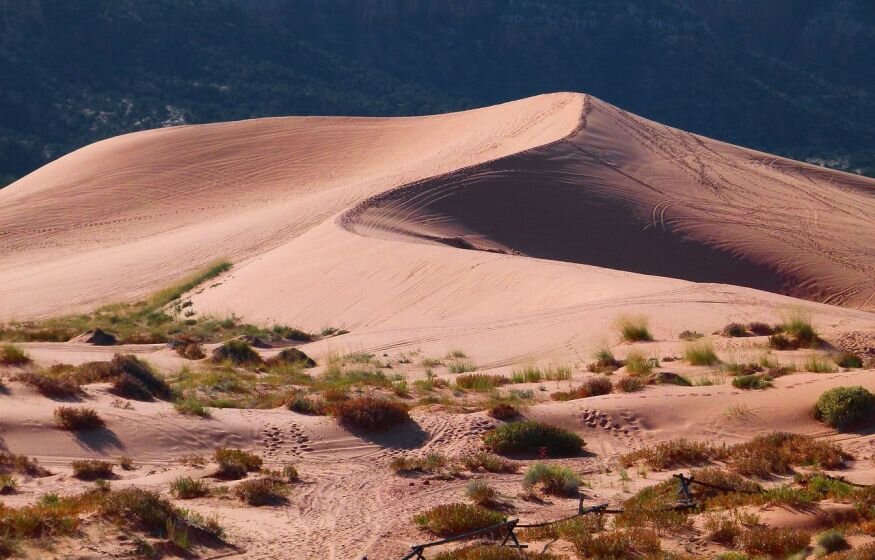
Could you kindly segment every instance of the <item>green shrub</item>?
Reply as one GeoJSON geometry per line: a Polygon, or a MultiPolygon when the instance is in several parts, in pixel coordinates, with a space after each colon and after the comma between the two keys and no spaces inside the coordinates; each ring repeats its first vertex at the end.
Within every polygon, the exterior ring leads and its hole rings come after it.
{"type": "Polygon", "coordinates": [[[258,455],[246,452],[240,449],[226,448],[218,448],[214,453],[214,459],[218,464],[217,477],[229,479],[238,479],[244,477],[249,472],[253,472],[258,471],[262,468],[263,462],[262,458],[258,455]]]}
{"type": "Polygon", "coordinates": [[[768,343],[771,348],[778,350],[790,350],[798,348],[796,341],[792,340],[783,334],[781,332],[773,335],[769,336],[768,343]]]}
{"type": "Polygon", "coordinates": [[[631,342],[652,341],[653,337],[649,329],[649,321],[647,317],[642,315],[621,315],[616,322],[616,327],[623,341],[631,342]]]}
{"type": "Polygon", "coordinates": [[[508,420],[516,418],[519,414],[519,409],[514,405],[507,403],[498,403],[490,408],[488,412],[490,416],[499,420],[508,420]]]}
{"type": "Polygon", "coordinates": [[[447,364],[447,368],[451,373],[458,374],[475,371],[477,368],[476,364],[473,361],[465,359],[451,359],[447,364]]]}
{"type": "Polygon", "coordinates": [[[451,551],[439,553],[434,557],[434,560],[564,560],[565,556],[559,556],[543,552],[542,553],[525,551],[506,546],[477,544],[468,546],[451,551]]]}
{"type": "Polygon", "coordinates": [[[581,482],[579,477],[570,469],[562,467],[550,465],[543,463],[535,463],[528,468],[524,476],[523,482],[526,487],[531,488],[537,485],[541,485],[546,493],[556,495],[560,495],[571,496],[576,495],[581,482]]]}
{"type": "Polygon", "coordinates": [[[645,383],[641,378],[632,376],[624,376],[617,381],[615,385],[622,392],[628,393],[640,391],[644,389],[645,383]]]}
{"type": "Polygon", "coordinates": [[[873,407],[875,407],[875,396],[861,385],[852,387],[837,387],[826,391],[819,397],[814,409],[815,417],[821,420],[840,431],[850,427],[863,420],[873,416],[873,407]]]}
{"type": "Polygon", "coordinates": [[[303,352],[295,348],[287,348],[282,350],[279,354],[267,360],[266,364],[270,367],[286,365],[299,365],[300,367],[307,368],[315,367],[317,365],[315,361],[308,356],[303,352]]]}
{"type": "Polygon", "coordinates": [[[775,330],[772,326],[766,323],[762,322],[750,322],[747,327],[750,332],[757,336],[765,336],[774,334],[775,330]]]}
{"type": "Polygon", "coordinates": [[[237,339],[228,341],[213,351],[211,360],[215,363],[229,362],[238,366],[252,366],[261,365],[263,361],[259,354],[253,350],[247,342],[237,339]]]}
{"type": "Polygon", "coordinates": [[[863,363],[862,359],[858,356],[854,354],[850,353],[842,353],[835,357],[834,359],[837,365],[841,367],[850,369],[859,368],[863,368],[863,363]]]}
{"type": "Polygon", "coordinates": [[[288,400],[286,407],[292,411],[301,414],[320,416],[328,415],[329,410],[324,400],[317,398],[310,398],[304,393],[300,391],[296,391],[288,400]]]}
{"type": "Polygon", "coordinates": [[[661,549],[659,537],[652,531],[641,528],[632,528],[623,530],[616,530],[593,534],[589,533],[581,533],[570,539],[579,558],[588,558],[610,560],[622,560],[634,558],[657,558],[661,549]]]}
{"type": "Polygon", "coordinates": [[[462,389],[478,391],[490,391],[500,386],[507,384],[510,380],[505,376],[494,374],[476,373],[459,375],[455,380],[456,386],[462,389]]]}
{"type": "Polygon", "coordinates": [[[811,537],[806,531],[799,529],[775,527],[753,526],[742,532],[737,539],[737,544],[747,553],[757,555],[761,554],[779,558],[804,550],[808,546],[811,537]]]}
{"type": "Polygon", "coordinates": [[[725,326],[721,331],[724,336],[731,337],[747,337],[747,329],[745,325],[738,323],[730,323],[725,326]]]}
{"type": "Polygon", "coordinates": [[[65,374],[52,374],[43,371],[39,372],[23,372],[13,378],[33,388],[44,396],[54,399],[69,399],[77,397],[83,393],[78,383],[65,374]]]}
{"type": "Polygon", "coordinates": [[[732,385],[737,388],[746,390],[757,389],[763,389],[772,386],[772,378],[766,375],[740,375],[732,379],[732,385]]]}
{"type": "Polygon", "coordinates": [[[709,341],[688,342],[685,348],[685,358],[691,365],[704,366],[709,366],[718,363],[719,359],[714,351],[712,343],[709,341]]]}
{"type": "Polygon", "coordinates": [[[17,487],[17,482],[11,475],[7,474],[0,474],[0,495],[12,494],[16,491],[17,487]]]}
{"type": "Polygon", "coordinates": [[[434,474],[444,469],[448,464],[448,460],[445,456],[435,453],[431,453],[423,457],[411,457],[401,456],[393,458],[390,464],[390,468],[397,473],[421,472],[434,474]]]}
{"type": "Polygon", "coordinates": [[[533,453],[542,448],[548,453],[555,456],[569,456],[578,455],[584,446],[584,441],[576,434],[565,429],[533,421],[520,422],[505,424],[488,433],[484,437],[484,442],[487,448],[494,452],[503,454],[510,453],[533,453]]]}
{"type": "Polygon", "coordinates": [[[205,481],[193,479],[190,477],[179,477],[170,483],[170,491],[177,499],[190,499],[205,496],[209,494],[209,489],[205,481]]]}
{"type": "Polygon", "coordinates": [[[792,472],[792,466],[818,466],[824,469],[835,469],[841,467],[850,457],[841,447],[832,442],[817,440],[803,435],[784,432],[775,432],[756,436],[749,441],[731,446],[725,450],[725,455],[731,467],[740,474],[767,478],[775,474],[788,474],[792,472]]]}
{"type": "Polygon", "coordinates": [[[377,397],[366,396],[347,400],[337,404],[334,409],[334,414],[340,423],[348,427],[375,431],[384,430],[407,422],[411,420],[408,409],[404,404],[377,397]]]}
{"type": "Polygon", "coordinates": [[[0,346],[0,365],[13,366],[22,366],[31,362],[31,360],[27,353],[19,346],[11,344],[7,344],[0,346]]]}
{"type": "Polygon", "coordinates": [[[629,467],[641,461],[650,468],[656,470],[663,470],[683,466],[701,465],[710,462],[715,455],[715,448],[707,443],[692,441],[683,438],[659,443],[620,456],[620,464],[625,467],[629,467]]]}
{"type": "Polygon", "coordinates": [[[234,488],[234,493],[236,497],[250,505],[258,506],[262,505],[275,504],[284,501],[289,490],[287,484],[274,478],[266,477],[262,477],[243,481],[237,484],[234,488]]]}
{"type": "Polygon", "coordinates": [[[780,326],[782,331],[794,339],[797,347],[802,347],[809,348],[815,346],[819,340],[817,333],[811,322],[810,314],[803,310],[797,309],[786,313],[780,326]]]}
{"type": "Polygon", "coordinates": [[[198,416],[203,418],[210,417],[211,415],[210,409],[204,405],[201,401],[194,397],[187,397],[178,399],[174,403],[174,407],[180,414],[198,416]]]}
{"type": "Polygon", "coordinates": [[[289,483],[298,482],[301,480],[300,475],[297,469],[292,465],[285,465],[282,470],[281,473],[284,480],[289,483]]]}
{"type": "Polygon", "coordinates": [[[698,339],[705,337],[703,334],[696,331],[684,330],[678,336],[680,340],[689,341],[694,341],[698,339]]]}
{"type": "Polygon", "coordinates": [[[643,353],[636,350],[628,352],[625,362],[625,367],[627,372],[634,375],[645,375],[650,374],[654,365],[654,361],[646,357],[643,353]]]}
{"type": "Polygon", "coordinates": [[[423,529],[442,537],[451,537],[492,526],[506,521],[506,517],[498,512],[492,511],[481,506],[462,503],[452,503],[437,506],[427,511],[413,516],[414,523],[423,529]]]}
{"type": "Polygon", "coordinates": [[[484,481],[470,481],[466,486],[465,492],[467,497],[476,504],[483,506],[488,506],[494,503],[498,496],[498,492],[484,481]]]}
{"type": "Polygon", "coordinates": [[[71,463],[74,477],[83,480],[91,480],[108,479],[113,476],[113,464],[105,461],[95,460],[76,460],[71,463]]]}
{"type": "Polygon", "coordinates": [[[470,455],[463,456],[461,460],[463,466],[468,470],[472,472],[477,472],[481,470],[492,473],[516,473],[519,469],[519,464],[507,460],[498,456],[483,452],[478,452],[470,455]]]}
{"type": "Polygon", "coordinates": [[[816,373],[835,373],[837,370],[835,366],[832,362],[817,356],[809,356],[806,360],[802,368],[805,371],[816,373]]]}
{"type": "Polygon", "coordinates": [[[816,536],[815,541],[818,547],[827,553],[835,552],[849,548],[847,541],[843,533],[835,529],[830,529],[816,536]]]}
{"type": "Polygon", "coordinates": [[[102,428],[106,425],[96,411],[92,408],[80,407],[71,407],[63,406],[55,409],[54,414],[54,419],[59,428],[72,431],[90,430],[102,428]]]}

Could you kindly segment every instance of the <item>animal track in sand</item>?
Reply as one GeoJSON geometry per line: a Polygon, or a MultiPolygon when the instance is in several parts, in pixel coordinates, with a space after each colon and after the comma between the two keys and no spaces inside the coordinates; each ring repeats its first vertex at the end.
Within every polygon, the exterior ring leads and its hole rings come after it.
{"type": "Polygon", "coordinates": [[[288,422],[284,430],[272,423],[266,423],[261,431],[263,437],[259,441],[265,449],[264,456],[268,459],[278,459],[299,458],[311,451],[310,439],[295,422],[288,422]]]}

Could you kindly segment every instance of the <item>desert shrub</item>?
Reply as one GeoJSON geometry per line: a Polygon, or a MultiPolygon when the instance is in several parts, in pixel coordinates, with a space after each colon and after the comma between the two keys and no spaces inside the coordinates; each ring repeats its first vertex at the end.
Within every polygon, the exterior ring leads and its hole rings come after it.
{"type": "Polygon", "coordinates": [[[625,468],[642,462],[651,469],[660,470],[682,466],[702,465],[709,462],[717,455],[717,450],[711,445],[707,443],[691,441],[683,438],[659,443],[620,456],[620,462],[625,468]]]}
{"type": "Polygon", "coordinates": [[[68,399],[78,397],[82,392],[80,386],[68,376],[63,374],[53,375],[42,371],[40,372],[24,372],[15,376],[14,379],[23,383],[33,388],[44,396],[54,399],[68,399]]]}
{"type": "Polygon", "coordinates": [[[171,398],[172,391],[165,381],[152,370],[150,366],[133,355],[116,354],[111,361],[109,367],[113,380],[112,392],[119,396],[136,400],[150,401],[154,398],[171,398]]]}
{"type": "Polygon", "coordinates": [[[806,371],[816,373],[835,373],[837,370],[834,364],[829,360],[816,356],[809,356],[802,367],[803,371],[806,371]]]}
{"type": "Polygon", "coordinates": [[[506,521],[506,517],[499,513],[485,508],[481,506],[462,503],[451,503],[437,506],[414,516],[414,523],[423,529],[442,537],[449,537],[458,535],[499,524],[506,521]]]}
{"type": "Polygon", "coordinates": [[[324,400],[317,398],[311,398],[302,392],[296,390],[288,400],[286,405],[289,410],[302,414],[321,416],[328,414],[328,408],[324,400]]]}
{"type": "Polygon", "coordinates": [[[567,468],[540,463],[535,463],[528,468],[524,476],[523,483],[526,487],[531,488],[537,485],[541,485],[544,491],[549,494],[570,496],[576,495],[581,482],[579,476],[571,470],[567,468]]]}
{"type": "Polygon", "coordinates": [[[692,382],[687,378],[679,374],[671,372],[659,372],[651,378],[650,382],[653,382],[661,384],[668,384],[682,386],[692,386],[692,382]]]}
{"type": "Polygon", "coordinates": [[[531,552],[512,548],[507,546],[477,544],[450,551],[437,554],[433,560],[561,560],[566,557],[545,553],[531,552]]]}
{"type": "Polygon", "coordinates": [[[510,380],[504,376],[495,374],[475,373],[459,375],[455,380],[456,386],[462,389],[481,391],[490,391],[500,386],[507,384],[510,380]]]}
{"type": "Polygon", "coordinates": [[[616,517],[614,523],[615,527],[637,528],[644,527],[650,527],[658,533],[675,532],[689,529],[690,525],[689,511],[683,511],[672,510],[676,503],[674,493],[676,485],[671,479],[657,484],[645,487],[629,498],[623,501],[622,506],[623,512],[616,517]]]}
{"type": "Polygon", "coordinates": [[[543,448],[552,455],[567,456],[579,454],[584,445],[584,441],[576,434],[565,429],[533,421],[520,422],[505,424],[488,433],[484,437],[484,442],[487,448],[496,453],[533,453],[543,448]]]}
{"type": "Polygon", "coordinates": [[[768,343],[771,348],[778,350],[791,350],[799,347],[798,346],[795,341],[780,333],[779,333],[769,336],[768,343]]]}
{"type": "Polygon", "coordinates": [[[736,519],[723,515],[710,515],[705,518],[704,528],[708,533],[708,538],[713,542],[719,543],[725,546],[731,546],[742,530],[742,528],[736,519]]]}
{"type": "Polygon", "coordinates": [[[551,393],[550,398],[556,401],[567,401],[590,397],[591,395],[588,389],[583,386],[578,386],[580,387],[572,388],[568,391],[558,391],[551,393]]]}
{"type": "Polygon", "coordinates": [[[109,492],[101,499],[98,509],[100,515],[121,524],[142,528],[156,535],[161,535],[165,533],[168,521],[178,519],[177,511],[170,503],[156,492],[134,487],[109,492]]]}
{"type": "Polygon", "coordinates": [[[290,483],[297,482],[301,481],[300,475],[296,467],[292,465],[285,465],[281,472],[283,480],[290,483]]]}
{"type": "Polygon", "coordinates": [[[613,388],[611,381],[605,377],[590,377],[583,382],[582,387],[584,387],[591,396],[597,396],[611,393],[613,388]]]}
{"type": "Polygon", "coordinates": [[[811,322],[810,314],[802,310],[797,309],[786,313],[780,326],[783,333],[793,338],[798,347],[813,347],[818,343],[819,339],[816,331],[811,322]]]}
{"type": "Polygon", "coordinates": [[[684,330],[679,335],[679,340],[689,341],[693,341],[704,337],[703,334],[696,331],[684,330]]]}
{"type": "Polygon", "coordinates": [[[261,365],[263,361],[259,354],[246,342],[242,340],[229,340],[213,351],[211,360],[215,363],[229,362],[238,366],[250,366],[261,365]]]}
{"type": "Polygon", "coordinates": [[[390,464],[390,468],[397,473],[421,472],[430,473],[436,473],[441,471],[448,465],[449,461],[445,456],[435,453],[431,453],[423,457],[412,457],[400,456],[393,458],[390,464]]]}
{"type": "Polygon", "coordinates": [[[628,393],[643,390],[645,386],[645,382],[639,377],[628,376],[624,376],[617,381],[615,385],[622,392],[628,393]]]}
{"type": "Polygon", "coordinates": [[[171,482],[170,487],[170,491],[177,499],[190,499],[205,496],[209,494],[209,489],[205,481],[193,479],[190,477],[180,477],[171,482]]]}
{"type": "Polygon", "coordinates": [[[514,368],[511,373],[511,383],[530,383],[541,382],[543,375],[541,371],[537,366],[531,364],[521,368],[514,368]]]}
{"type": "Polygon", "coordinates": [[[475,480],[468,483],[465,490],[466,497],[476,504],[483,506],[487,506],[494,503],[498,496],[499,495],[497,491],[485,482],[475,480]]]}
{"type": "Polygon", "coordinates": [[[863,367],[863,363],[862,359],[858,356],[854,354],[845,352],[834,357],[836,364],[841,367],[850,369],[863,367]]]}
{"type": "Polygon", "coordinates": [[[278,503],[284,501],[289,490],[287,484],[282,481],[269,477],[262,477],[242,481],[234,487],[234,493],[236,497],[250,505],[258,506],[278,503]]]}
{"type": "Polygon", "coordinates": [[[589,364],[588,369],[593,372],[611,372],[623,365],[614,355],[612,350],[607,344],[603,344],[594,352],[593,357],[596,361],[591,364],[589,364]]]}
{"type": "Polygon", "coordinates": [[[72,431],[90,430],[102,428],[106,425],[94,409],[85,407],[72,407],[62,406],[55,409],[54,414],[54,419],[59,428],[72,431]]]}
{"type": "Polygon", "coordinates": [[[298,365],[304,368],[309,368],[317,366],[316,362],[303,352],[295,348],[287,348],[282,350],[279,354],[267,360],[266,363],[269,367],[284,365],[298,365]]]}
{"type": "Polygon", "coordinates": [[[750,554],[761,554],[781,558],[800,551],[806,548],[810,541],[810,535],[804,530],[789,528],[757,526],[753,526],[741,532],[736,541],[740,548],[750,554]]]}
{"type": "Polygon", "coordinates": [[[854,425],[867,418],[872,417],[875,412],[875,396],[861,385],[851,387],[838,387],[828,390],[820,395],[814,408],[814,414],[816,418],[839,430],[843,430],[854,425]]]}
{"type": "Polygon", "coordinates": [[[476,371],[477,368],[475,363],[469,359],[456,358],[447,362],[446,366],[451,373],[459,374],[463,373],[476,371]]]}
{"type": "Polygon", "coordinates": [[[747,329],[744,324],[736,323],[730,323],[723,327],[721,332],[723,336],[732,337],[743,337],[747,336],[747,329]]]}
{"type": "Polygon", "coordinates": [[[107,479],[113,477],[113,464],[109,462],[89,459],[90,460],[77,460],[72,462],[71,465],[73,472],[73,476],[82,480],[90,480],[107,479]]]}
{"type": "Polygon", "coordinates": [[[192,360],[200,360],[206,357],[202,344],[198,342],[191,341],[186,343],[176,345],[174,349],[179,356],[185,359],[192,360]]]}
{"type": "Polygon", "coordinates": [[[135,467],[133,461],[130,457],[126,456],[120,456],[118,459],[118,464],[123,470],[128,471],[134,470],[135,467]]]}
{"type": "MultiPolygon", "coordinates": [[[[728,488],[733,488],[740,492],[752,495],[761,491],[762,487],[758,484],[732,472],[712,467],[693,469],[690,474],[694,479],[703,483],[728,488]]],[[[738,495],[700,485],[694,485],[691,489],[693,498],[698,501],[715,502],[717,507],[723,505],[732,504],[733,500],[737,499],[738,495]]]]}
{"type": "Polygon", "coordinates": [[[752,322],[748,324],[747,329],[752,333],[757,336],[765,336],[774,334],[775,330],[772,326],[766,323],[756,321],[758,322],[752,322]]]}
{"type": "Polygon", "coordinates": [[[263,461],[261,457],[255,454],[249,453],[239,449],[227,448],[218,448],[214,453],[214,459],[218,465],[216,476],[221,478],[232,479],[236,479],[244,477],[249,472],[259,471],[263,465],[263,461]]]}
{"type": "Polygon", "coordinates": [[[572,538],[571,541],[579,558],[595,558],[607,560],[622,560],[632,558],[648,558],[655,557],[661,550],[659,537],[652,531],[640,528],[633,528],[624,530],[616,530],[594,534],[582,533],[572,538]]]}
{"type": "Polygon", "coordinates": [[[815,465],[825,469],[834,469],[840,467],[850,456],[835,443],[817,440],[804,435],[782,432],[776,432],[755,436],[752,440],[729,447],[726,451],[729,464],[738,473],[751,476],[768,477],[774,474],[788,474],[792,472],[792,466],[805,465],[815,465]]]}
{"type": "Polygon", "coordinates": [[[499,420],[509,420],[515,418],[519,415],[519,409],[514,405],[507,403],[498,403],[490,408],[488,412],[490,416],[499,420]]]}
{"type": "Polygon", "coordinates": [[[815,537],[815,542],[820,549],[827,553],[831,553],[850,548],[843,533],[835,529],[831,529],[819,534],[815,537]]]}
{"type": "Polygon", "coordinates": [[[772,386],[772,379],[767,375],[760,375],[757,374],[753,375],[741,375],[733,378],[732,385],[737,388],[746,390],[757,389],[763,389],[772,386]]]}
{"type": "Polygon", "coordinates": [[[198,416],[204,418],[211,416],[210,409],[195,397],[185,397],[177,399],[174,403],[174,407],[180,414],[198,416]]]}
{"type": "Polygon", "coordinates": [[[649,321],[647,317],[642,315],[622,315],[616,321],[615,325],[620,334],[622,340],[628,342],[652,341],[653,337],[649,329],[649,321]]]}
{"type": "Polygon", "coordinates": [[[16,491],[17,487],[17,482],[11,475],[7,474],[0,474],[0,495],[12,494],[16,491]]]}
{"type": "Polygon", "coordinates": [[[44,468],[40,466],[38,461],[23,455],[18,455],[6,452],[0,451],[0,474],[16,472],[35,477],[47,476],[50,473],[44,468]]]}
{"type": "Polygon", "coordinates": [[[366,396],[347,400],[337,404],[334,409],[334,414],[340,423],[349,427],[367,430],[383,430],[410,421],[409,410],[404,404],[377,397],[366,396]]]}
{"type": "Polygon", "coordinates": [[[714,351],[713,346],[710,341],[699,341],[687,343],[684,354],[687,361],[692,365],[696,365],[701,366],[705,365],[709,366],[719,362],[719,359],[714,351]]]}
{"type": "Polygon", "coordinates": [[[0,365],[13,366],[20,366],[25,365],[31,362],[31,360],[27,353],[19,346],[12,344],[5,344],[0,347],[0,365]]]}
{"type": "Polygon", "coordinates": [[[468,470],[472,472],[476,472],[481,470],[492,473],[516,473],[519,469],[519,465],[503,458],[495,455],[483,452],[478,452],[473,454],[467,455],[461,458],[462,465],[468,470]]]}
{"type": "Polygon", "coordinates": [[[625,362],[625,367],[627,372],[634,375],[645,375],[650,374],[654,365],[652,360],[648,358],[641,352],[634,350],[628,353],[625,362]]]}
{"type": "Polygon", "coordinates": [[[849,550],[832,553],[822,557],[825,560],[872,560],[875,556],[875,542],[870,542],[849,550]]]}

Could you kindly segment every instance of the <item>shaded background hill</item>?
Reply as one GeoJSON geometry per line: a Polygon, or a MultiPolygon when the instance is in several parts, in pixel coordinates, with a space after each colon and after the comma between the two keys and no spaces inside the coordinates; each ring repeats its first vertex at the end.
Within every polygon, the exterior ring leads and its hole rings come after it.
{"type": "Polygon", "coordinates": [[[1,0],[0,5],[0,186],[78,147],[119,133],[178,124],[211,122],[271,115],[406,115],[440,112],[492,104],[548,91],[585,91],[642,116],[718,139],[870,175],[875,174],[875,69],[868,60],[875,47],[875,6],[865,0],[821,3],[813,0],[602,0],[597,2],[492,0],[329,0],[1,0]]]}

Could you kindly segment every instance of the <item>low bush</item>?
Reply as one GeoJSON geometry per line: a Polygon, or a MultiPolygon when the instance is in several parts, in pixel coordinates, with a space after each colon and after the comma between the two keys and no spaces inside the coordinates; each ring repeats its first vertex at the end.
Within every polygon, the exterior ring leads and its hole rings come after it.
{"type": "Polygon", "coordinates": [[[641,462],[650,468],[656,470],[663,470],[676,467],[701,465],[710,462],[716,453],[715,447],[707,443],[691,441],[686,439],[677,439],[651,445],[630,453],[625,454],[620,457],[621,466],[629,467],[641,462]]]}
{"type": "Polygon", "coordinates": [[[262,458],[258,455],[246,452],[240,449],[226,448],[218,448],[214,453],[214,459],[218,465],[216,476],[220,478],[231,479],[238,479],[244,477],[249,472],[257,472],[262,468],[263,462],[262,458]]]}
{"type": "Polygon", "coordinates": [[[745,337],[749,334],[747,332],[747,328],[744,324],[736,323],[730,323],[723,327],[721,332],[723,336],[730,337],[745,337]]]}
{"type": "Polygon", "coordinates": [[[68,376],[63,374],[57,374],[53,375],[48,372],[41,371],[39,372],[24,372],[15,376],[14,379],[23,383],[35,389],[42,395],[52,399],[71,399],[80,396],[82,393],[81,386],[68,376]]]}
{"type": "Polygon", "coordinates": [[[366,396],[347,400],[339,403],[334,408],[334,414],[341,424],[353,428],[375,431],[384,430],[407,422],[411,420],[408,409],[404,404],[377,397],[366,396]]]}
{"type": "Polygon", "coordinates": [[[810,314],[800,309],[790,311],[784,315],[783,320],[780,326],[783,333],[793,338],[797,346],[807,348],[814,347],[819,341],[818,334],[812,324],[810,314]]]}
{"type": "Polygon", "coordinates": [[[848,543],[843,533],[835,529],[831,529],[821,533],[815,537],[815,542],[819,548],[826,553],[831,553],[840,551],[849,548],[848,543]]]}
{"type": "Polygon", "coordinates": [[[168,384],[159,375],[154,372],[150,366],[133,355],[116,354],[109,363],[108,370],[104,375],[108,375],[112,382],[112,392],[119,396],[135,400],[150,401],[154,398],[168,399],[172,396],[172,392],[168,384]]]}
{"type": "Polygon", "coordinates": [[[7,474],[0,474],[0,495],[4,495],[11,494],[15,493],[17,486],[17,482],[11,475],[7,474]]]}
{"type": "Polygon", "coordinates": [[[296,467],[292,465],[285,465],[282,470],[281,473],[283,480],[290,483],[298,482],[301,480],[300,475],[296,467]]]}
{"type": "Polygon", "coordinates": [[[488,414],[492,417],[499,420],[510,420],[519,416],[519,409],[514,405],[507,403],[499,403],[489,408],[488,414]]]}
{"type": "Polygon", "coordinates": [[[495,489],[490,486],[485,482],[475,480],[468,483],[465,490],[466,497],[476,504],[483,506],[487,506],[494,504],[499,494],[495,489]]]}
{"type": "Polygon", "coordinates": [[[774,334],[775,330],[772,326],[766,323],[762,322],[752,322],[748,324],[747,329],[752,333],[757,336],[765,336],[774,334]]]}
{"type": "Polygon", "coordinates": [[[484,442],[487,448],[494,452],[503,454],[510,453],[533,453],[543,449],[552,456],[569,456],[578,455],[584,446],[584,441],[576,434],[565,429],[533,421],[524,421],[513,423],[505,424],[488,433],[484,437],[484,442]]]}
{"type": "Polygon", "coordinates": [[[778,558],[784,558],[789,555],[803,550],[807,547],[811,539],[809,533],[800,529],[776,527],[754,526],[741,532],[736,541],[739,547],[749,554],[762,555],[767,555],[778,558]]]}
{"type": "Polygon", "coordinates": [[[489,527],[506,521],[506,517],[499,513],[485,508],[481,506],[462,503],[451,503],[437,506],[413,517],[414,523],[423,529],[442,537],[450,537],[489,527]]]}
{"type": "Polygon", "coordinates": [[[108,479],[113,476],[113,464],[109,462],[97,460],[77,460],[70,463],[73,471],[73,476],[81,480],[91,480],[108,479]]]}
{"type": "Polygon", "coordinates": [[[261,365],[263,361],[259,354],[246,342],[242,340],[230,340],[214,350],[211,359],[214,363],[221,363],[228,362],[237,366],[254,366],[261,365]]]}
{"type": "Polygon", "coordinates": [[[432,453],[422,457],[409,457],[401,456],[393,458],[390,464],[390,468],[395,472],[400,474],[414,472],[421,472],[433,474],[441,471],[446,468],[449,462],[445,456],[436,453],[432,453]]]}
{"type": "Polygon", "coordinates": [[[0,451],[0,474],[16,472],[34,477],[40,477],[50,475],[49,471],[42,467],[36,459],[32,459],[26,456],[0,451]]]}
{"type": "Polygon", "coordinates": [[[694,341],[701,338],[705,336],[697,331],[685,330],[678,335],[680,340],[689,341],[694,341]]]}
{"type": "Polygon", "coordinates": [[[434,558],[434,560],[562,560],[566,557],[550,554],[545,552],[539,553],[516,549],[506,546],[477,544],[468,546],[451,551],[439,553],[434,558]]]}
{"type": "Polygon", "coordinates": [[[642,315],[622,315],[616,321],[615,325],[623,341],[630,342],[634,342],[653,341],[653,336],[649,329],[649,321],[647,317],[642,315]]]}
{"type": "Polygon", "coordinates": [[[790,350],[798,348],[797,343],[781,333],[778,333],[773,335],[769,336],[768,343],[771,348],[778,350],[790,350]]]}
{"type": "Polygon", "coordinates": [[[211,415],[210,409],[195,397],[186,397],[175,400],[174,407],[179,414],[196,416],[204,418],[210,417],[211,415]]]}
{"type": "Polygon", "coordinates": [[[875,396],[861,385],[851,387],[838,387],[828,390],[819,396],[814,408],[814,414],[816,418],[841,431],[853,426],[868,418],[875,416],[875,396]]]}
{"type": "Polygon", "coordinates": [[[284,500],[289,491],[287,484],[281,481],[271,477],[262,477],[243,481],[237,484],[234,488],[234,493],[236,497],[250,505],[259,506],[280,503],[284,500]]]}
{"type": "Polygon", "coordinates": [[[875,556],[875,540],[846,551],[832,553],[822,557],[825,560],[872,560],[875,556]]]}
{"type": "Polygon", "coordinates": [[[617,381],[615,385],[621,392],[628,393],[640,391],[644,389],[646,383],[640,377],[624,376],[617,381]]]}
{"type": "Polygon", "coordinates": [[[763,389],[772,386],[772,378],[767,375],[762,375],[756,374],[754,375],[741,375],[733,378],[732,385],[737,388],[746,390],[763,389]]]}
{"type": "Polygon", "coordinates": [[[31,359],[25,351],[19,346],[12,344],[5,344],[0,347],[0,365],[11,366],[22,366],[31,362],[31,359]]]}
{"type": "Polygon", "coordinates": [[[102,428],[106,425],[103,420],[94,409],[85,407],[71,407],[63,406],[55,409],[54,414],[54,420],[58,427],[65,430],[76,431],[90,430],[102,428]]]}
{"type": "Polygon", "coordinates": [[[194,479],[190,477],[180,477],[171,482],[170,487],[170,493],[179,499],[191,499],[205,496],[209,494],[209,490],[208,486],[204,481],[194,479]]]}
{"type": "Polygon", "coordinates": [[[793,466],[818,466],[824,469],[835,469],[841,467],[851,457],[836,444],[832,442],[817,440],[807,436],[784,432],[775,432],[756,436],[750,441],[734,445],[726,449],[726,456],[731,467],[740,474],[765,478],[775,474],[791,474],[793,466]]]}
{"type": "Polygon", "coordinates": [[[473,361],[467,359],[457,358],[447,362],[446,366],[451,373],[458,374],[476,371],[477,367],[473,361]]]}
{"type": "Polygon", "coordinates": [[[295,348],[287,348],[265,362],[268,367],[272,367],[286,365],[297,365],[304,368],[311,368],[317,365],[315,361],[303,352],[295,348]]]}
{"type": "Polygon", "coordinates": [[[519,469],[519,464],[495,455],[483,452],[479,452],[461,457],[461,464],[468,470],[472,472],[484,471],[492,473],[516,473],[519,469]]]}
{"type": "Polygon", "coordinates": [[[699,341],[687,343],[684,354],[686,359],[691,365],[704,366],[709,366],[718,363],[719,359],[714,351],[711,341],[699,341]]]}
{"type": "Polygon", "coordinates": [[[624,361],[626,370],[629,374],[638,375],[645,375],[650,374],[654,365],[654,361],[647,357],[642,353],[636,350],[628,352],[625,362],[624,361]]]}
{"type": "Polygon", "coordinates": [[[863,360],[858,356],[854,354],[850,353],[843,353],[834,357],[836,364],[841,367],[850,369],[861,368],[863,367],[863,360]]]}
{"type": "Polygon", "coordinates": [[[572,496],[577,494],[581,482],[579,476],[570,469],[562,467],[550,465],[543,463],[535,463],[528,468],[524,476],[523,483],[527,488],[532,488],[540,484],[545,493],[556,495],[572,496]]]}
{"type": "Polygon", "coordinates": [[[622,364],[614,355],[612,349],[606,344],[604,344],[595,351],[593,355],[595,362],[588,365],[588,369],[592,372],[601,373],[607,373],[612,372],[622,366],[622,364]]]}
{"type": "Polygon", "coordinates": [[[300,391],[295,391],[287,401],[286,407],[290,410],[302,414],[318,416],[323,416],[329,414],[329,409],[324,400],[320,398],[313,397],[309,397],[304,393],[300,391]]]}
{"type": "Polygon", "coordinates": [[[206,357],[206,355],[203,346],[200,342],[191,340],[192,341],[180,341],[176,344],[174,344],[174,350],[182,358],[190,360],[200,360],[206,357]]]}
{"type": "Polygon", "coordinates": [[[505,376],[495,374],[475,373],[459,375],[455,380],[456,386],[461,389],[480,391],[491,391],[496,388],[506,384],[511,381],[505,376]]]}
{"type": "Polygon", "coordinates": [[[641,528],[632,528],[623,530],[616,530],[594,534],[582,533],[573,537],[571,541],[579,558],[593,558],[609,560],[617,560],[635,558],[656,558],[661,549],[659,536],[652,531],[641,528]]]}
{"type": "Polygon", "coordinates": [[[566,401],[602,395],[611,393],[613,386],[610,380],[605,377],[590,377],[583,382],[581,386],[565,391],[559,391],[551,394],[552,399],[558,401],[566,401]]]}

